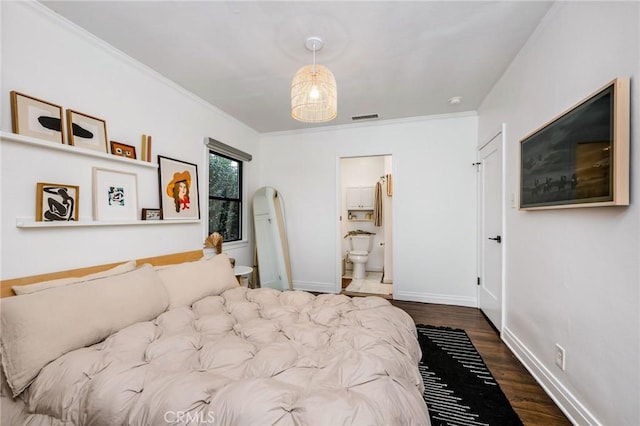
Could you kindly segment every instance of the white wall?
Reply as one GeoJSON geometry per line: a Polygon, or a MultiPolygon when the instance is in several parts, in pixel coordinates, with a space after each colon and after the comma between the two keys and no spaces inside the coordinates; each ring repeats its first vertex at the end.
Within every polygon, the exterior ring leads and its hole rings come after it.
{"type": "Polygon", "coordinates": [[[554,396],[577,424],[640,425],[638,403],[640,396],[640,308],[639,304],[640,218],[640,150],[638,146],[640,76],[639,53],[639,2],[563,2],[555,5],[479,109],[479,141],[483,140],[504,121],[507,125],[506,162],[507,193],[517,193],[518,184],[519,140],[619,75],[632,78],[631,205],[622,209],[613,207],[536,211],[507,210],[506,221],[509,250],[506,256],[506,322],[504,338],[541,382],[554,396]],[[554,365],[554,346],[557,342],[566,349],[566,370],[562,371],[554,365]]]}
{"type": "MultiPolygon", "coordinates": [[[[1,2],[2,32],[0,114],[2,132],[12,132],[9,91],[14,90],[107,120],[108,139],[138,146],[142,133],[153,135],[154,153],[197,164],[201,189],[206,188],[207,173],[204,137],[211,137],[253,154],[255,160],[245,166],[247,193],[252,194],[257,187],[258,138],[257,133],[102,42],[35,2],[1,2]]],[[[207,233],[207,200],[205,192],[200,193],[202,223],[187,225],[100,227],[69,229],[16,229],[16,217],[35,217],[35,182],[66,183],[80,185],[80,217],[91,220],[91,168],[95,166],[138,173],[139,207],[159,207],[157,171],[89,157],[79,157],[4,141],[1,146],[1,216],[2,236],[0,276],[4,279],[149,256],[199,249],[207,233]]],[[[241,263],[251,264],[251,248],[246,244],[235,244],[235,250],[224,248],[241,263]]]]}
{"type": "Polygon", "coordinates": [[[477,118],[469,114],[389,122],[371,123],[367,125],[261,135],[260,183],[278,188],[284,198],[294,287],[334,292],[340,272],[341,239],[339,222],[340,178],[337,172],[340,157],[392,154],[393,160],[394,299],[467,305],[476,306],[476,250],[475,245],[476,221],[475,168],[471,166],[476,157],[477,118]]]}

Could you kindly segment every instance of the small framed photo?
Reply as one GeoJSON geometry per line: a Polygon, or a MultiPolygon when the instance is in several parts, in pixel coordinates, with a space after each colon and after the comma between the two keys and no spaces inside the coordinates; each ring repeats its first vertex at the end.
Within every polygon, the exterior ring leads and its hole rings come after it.
{"type": "Polygon", "coordinates": [[[40,222],[69,221],[78,221],[79,203],[79,186],[38,182],[36,190],[36,221],[40,222]]]}
{"type": "Polygon", "coordinates": [[[12,90],[10,93],[12,118],[12,129],[13,133],[49,141],[63,144],[62,118],[63,116],[62,107],[12,90]]]}
{"type": "Polygon", "coordinates": [[[110,148],[111,154],[118,156],[126,157],[127,158],[136,159],[136,151],[135,147],[118,142],[114,141],[110,141],[110,148]]]}
{"type": "Polygon", "coordinates": [[[163,221],[164,220],[200,219],[197,165],[158,155],[160,186],[160,196],[163,221]]]}
{"type": "Polygon", "coordinates": [[[162,211],[161,209],[149,208],[143,208],[142,211],[141,219],[144,220],[162,220],[162,211]]]}
{"type": "Polygon", "coordinates": [[[93,167],[93,218],[97,221],[112,221],[137,220],[138,212],[137,175],[133,173],[124,172],[93,167]]]}
{"type": "Polygon", "coordinates": [[[71,145],[100,152],[108,153],[107,140],[106,121],[98,118],[94,117],[72,110],[67,110],[67,123],[68,143],[71,145]]]}

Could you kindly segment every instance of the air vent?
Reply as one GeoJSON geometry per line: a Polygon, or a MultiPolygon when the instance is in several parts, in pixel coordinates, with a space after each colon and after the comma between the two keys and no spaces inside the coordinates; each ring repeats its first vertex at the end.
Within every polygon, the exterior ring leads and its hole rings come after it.
{"type": "Polygon", "coordinates": [[[364,120],[377,119],[379,118],[378,114],[368,114],[370,115],[353,116],[352,119],[354,121],[364,120]]]}

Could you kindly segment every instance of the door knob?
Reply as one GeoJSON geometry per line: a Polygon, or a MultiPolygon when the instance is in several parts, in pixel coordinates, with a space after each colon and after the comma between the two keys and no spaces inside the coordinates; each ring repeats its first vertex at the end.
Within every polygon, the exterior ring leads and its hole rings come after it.
{"type": "Polygon", "coordinates": [[[494,238],[489,237],[488,239],[491,240],[493,240],[497,242],[497,243],[501,243],[501,236],[499,235],[494,238]]]}

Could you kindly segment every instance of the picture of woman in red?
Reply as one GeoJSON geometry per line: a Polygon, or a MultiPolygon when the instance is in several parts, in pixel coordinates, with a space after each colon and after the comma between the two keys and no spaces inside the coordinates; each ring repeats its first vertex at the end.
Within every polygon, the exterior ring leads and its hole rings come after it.
{"type": "Polygon", "coordinates": [[[176,213],[179,213],[190,208],[190,197],[189,190],[191,186],[191,174],[187,171],[179,172],[174,173],[173,178],[167,186],[166,191],[169,197],[173,198],[175,205],[176,213]]]}

